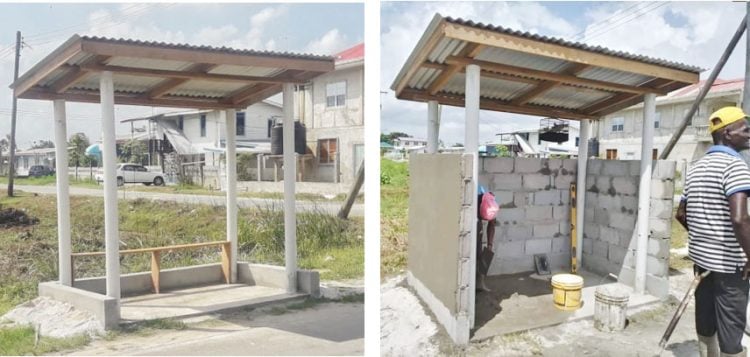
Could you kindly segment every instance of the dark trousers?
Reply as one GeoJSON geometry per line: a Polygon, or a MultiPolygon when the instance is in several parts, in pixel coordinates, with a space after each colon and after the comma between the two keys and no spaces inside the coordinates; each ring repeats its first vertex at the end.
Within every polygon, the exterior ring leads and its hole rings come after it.
{"type": "MultiPolygon", "coordinates": [[[[726,273],[712,272],[702,280],[695,291],[696,307],[695,311],[696,331],[700,336],[711,336],[717,333],[721,352],[731,354],[740,353],[743,349],[741,343],[746,323],[746,316],[748,301],[748,292],[750,285],[747,280],[742,280],[742,274],[740,270],[734,273],[726,273]]],[[[695,265],[694,270],[702,274],[705,270],[695,265]]]]}

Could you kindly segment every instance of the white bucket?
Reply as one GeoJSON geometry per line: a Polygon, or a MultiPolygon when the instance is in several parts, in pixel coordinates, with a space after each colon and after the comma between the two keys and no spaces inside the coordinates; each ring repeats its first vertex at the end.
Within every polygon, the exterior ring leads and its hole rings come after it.
{"type": "Polygon", "coordinates": [[[615,286],[599,286],[595,292],[595,304],[594,325],[598,330],[608,332],[624,330],[626,323],[626,312],[629,298],[629,294],[626,291],[615,286]]]}

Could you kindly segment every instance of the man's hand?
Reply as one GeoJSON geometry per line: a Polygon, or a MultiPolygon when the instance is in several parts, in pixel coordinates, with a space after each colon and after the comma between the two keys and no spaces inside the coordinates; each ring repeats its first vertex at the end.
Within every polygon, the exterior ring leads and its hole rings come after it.
{"type": "Polygon", "coordinates": [[[748,277],[750,277],[750,261],[748,261],[742,270],[742,279],[744,280],[748,280],[748,277]]]}
{"type": "MultiPolygon", "coordinates": [[[[493,244],[491,243],[490,242],[487,246],[489,249],[490,250],[494,252],[493,244]]],[[[750,262],[749,263],[750,265],[750,262]]]]}

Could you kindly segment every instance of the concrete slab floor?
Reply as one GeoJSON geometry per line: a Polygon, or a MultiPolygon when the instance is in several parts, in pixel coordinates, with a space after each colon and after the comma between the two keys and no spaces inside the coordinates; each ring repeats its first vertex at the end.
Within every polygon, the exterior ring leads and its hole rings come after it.
{"type": "Polygon", "coordinates": [[[244,307],[257,307],[261,305],[302,298],[306,294],[289,294],[282,289],[260,286],[253,286],[242,284],[218,284],[205,286],[167,291],[163,291],[159,294],[149,294],[121,298],[121,323],[164,318],[182,318],[210,313],[230,309],[244,307]]]}
{"type": "Polygon", "coordinates": [[[579,273],[584,279],[584,287],[582,291],[583,306],[579,309],[574,311],[562,311],[554,306],[550,281],[553,274],[546,276],[540,276],[531,272],[508,275],[490,276],[485,280],[492,292],[477,292],[475,327],[472,332],[471,342],[481,341],[495,336],[551,326],[559,324],[593,317],[595,301],[594,294],[597,286],[604,285],[618,285],[630,293],[628,308],[631,309],[660,301],[658,298],[648,295],[635,294],[631,288],[615,282],[611,278],[604,277],[585,271],[579,273]]]}

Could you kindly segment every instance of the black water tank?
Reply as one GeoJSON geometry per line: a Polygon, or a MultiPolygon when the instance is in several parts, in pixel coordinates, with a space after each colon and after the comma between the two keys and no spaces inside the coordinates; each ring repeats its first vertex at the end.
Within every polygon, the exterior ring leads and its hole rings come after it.
{"type": "MultiPolygon", "coordinates": [[[[271,129],[271,155],[279,155],[283,154],[283,127],[282,123],[276,123],[271,129]]],[[[299,154],[306,154],[306,127],[298,121],[295,121],[295,128],[294,132],[295,140],[295,152],[299,154]]]]}

